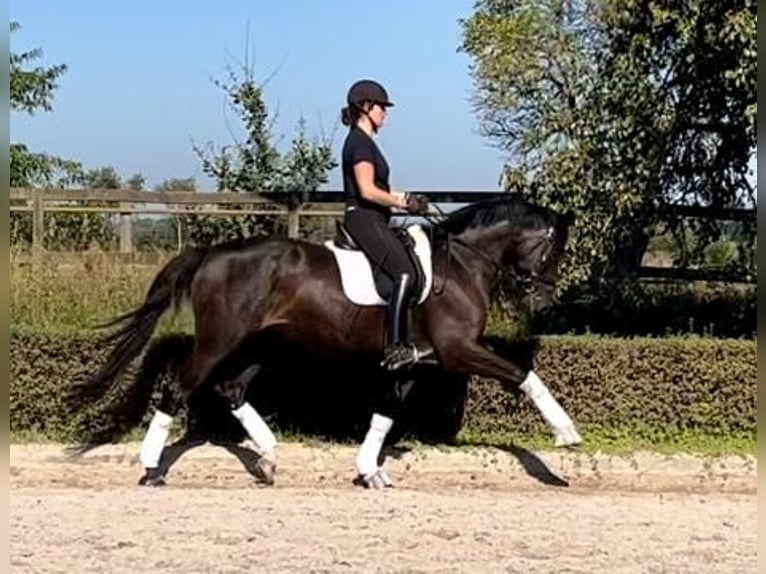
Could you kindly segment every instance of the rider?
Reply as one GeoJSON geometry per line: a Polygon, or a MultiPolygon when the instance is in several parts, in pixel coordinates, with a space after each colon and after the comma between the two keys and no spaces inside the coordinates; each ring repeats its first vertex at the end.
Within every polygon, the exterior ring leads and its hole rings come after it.
{"type": "Polygon", "coordinates": [[[359,80],[351,86],[347,95],[347,106],[342,109],[342,123],[349,127],[342,151],[343,188],[346,196],[345,227],[375,268],[380,269],[390,277],[394,287],[387,306],[386,335],[383,365],[392,370],[418,361],[418,351],[408,340],[407,312],[412,298],[416,272],[404,246],[389,226],[392,208],[398,208],[414,214],[424,214],[428,204],[423,198],[392,190],[389,184],[389,165],[373,138],[385,121],[388,108],[394,105],[382,85],[372,80],[359,80]]]}

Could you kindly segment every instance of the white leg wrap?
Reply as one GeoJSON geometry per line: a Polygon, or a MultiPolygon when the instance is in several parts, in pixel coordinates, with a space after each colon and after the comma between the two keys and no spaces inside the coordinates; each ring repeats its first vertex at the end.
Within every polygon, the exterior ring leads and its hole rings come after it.
{"type": "Polygon", "coordinates": [[[245,429],[259,452],[264,456],[268,456],[272,455],[277,443],[275,436],[262,418],[252,406],[246,401],[239,409],[232,410],[232,414],[236,417],[245,429]]]}
{"type": "Polygon", "coordinates": [[[556,436],[556,446],[567,446],[580,443],[581,439],[575,428],[572,420],[552,395],[549,390],[536,374],[531,369],[525,380],[519,387],[527,394],[541,413],[543,417],[553,429],[556,436]]]}
{"type": "Polygon", "coordinates": [[[371,420],[370,427],[363,442],[358,451],[356,459],[357,472],[366,477],[371,475],[378,471],[378,457],[386,436],[393,424],[393,419],[377,414],[373,414],[371,420]]]}
{"type": "Polygon", "coordinates": [[[172,423],[173,417],[161,411],[157,410],[154,415],[141,445],[139,457],[142,465],[146,468],[154,468],[158,467],[170,429],[172,423]]]}

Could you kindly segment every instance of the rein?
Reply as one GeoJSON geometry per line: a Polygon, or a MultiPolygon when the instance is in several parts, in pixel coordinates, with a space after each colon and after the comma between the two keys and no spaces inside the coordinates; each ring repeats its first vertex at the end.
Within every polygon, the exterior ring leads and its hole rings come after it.
{"type": "MultiPolygon", "coordinates": [[[[505,273],[503,267],[492,258],[482,251],[475,247],[447,232],[446,237],[447,267],[449,268],[452,257],[451,243],[454,242],[465,247],[479,256],[479,257],[488,262],[495,268],[495,272],[501,276],[505,273]]],[[[434,229],[441,220],[431,214],[426,214],[421,216],[431,224],[430,235],[431,244],[433,244],[434,229]]],[[[434,285],[433,292],[437,296],[443,293],[449,280],[449,275],[448,273],[440,289],[434,285]]],[[[446,217],[443,211],[438,206],[431,204],[430,207],[436,210],[440,218],[446,217]]]]}

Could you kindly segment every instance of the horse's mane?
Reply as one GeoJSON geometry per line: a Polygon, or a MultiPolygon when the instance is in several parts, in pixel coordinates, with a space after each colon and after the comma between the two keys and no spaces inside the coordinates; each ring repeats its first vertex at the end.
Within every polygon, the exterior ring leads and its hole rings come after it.
{"type": "Polygon", "coordinates": [[[531,203],[516,196],[510,195],[506,197],[502,197],[473,203],[465,206],[449,214],[442,220],[433,224],[434,239],[444,239],[448,236],[456,236],[472,229],[492,227],[496,224],[508,222],[512,227],[520,227],[532,229],[539,229],[555,224],[555,213],[542,206],[531,203]]]}

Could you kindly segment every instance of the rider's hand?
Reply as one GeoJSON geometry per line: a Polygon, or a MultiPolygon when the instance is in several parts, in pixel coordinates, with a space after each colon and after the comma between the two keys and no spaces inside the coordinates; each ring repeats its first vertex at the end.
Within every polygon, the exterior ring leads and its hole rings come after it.
{"type": "Polygon", "coordinates": [[[429,201],[425,196],[416,194],[406,194],[405,197],[406,205],[406,209],[410,214],[417,215],[424,215],[428,213],[429,205],[429,201]]]}
{"type": "Polygon", "coordinates": [[[407,210],[407,194],[403,192],[391,191],[391,195],[395,197],[395,203],[394,208],[403,210],[407,210]]]}

